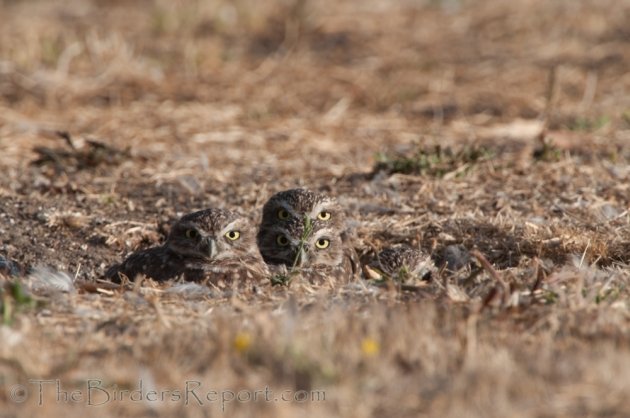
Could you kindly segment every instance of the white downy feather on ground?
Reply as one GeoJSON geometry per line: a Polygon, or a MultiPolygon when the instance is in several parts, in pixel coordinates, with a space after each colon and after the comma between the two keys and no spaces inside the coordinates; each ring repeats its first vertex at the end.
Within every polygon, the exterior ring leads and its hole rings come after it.
{"type": "Polygon", "coordinates": [[[75,288],[72,278],[65,272],[54,270],[46,266],[37,266],[28,276],[25,282],[29,289],[36,293],[42,293],[46,294],[53,293],[66,293],[73,292],[75,288]]]}

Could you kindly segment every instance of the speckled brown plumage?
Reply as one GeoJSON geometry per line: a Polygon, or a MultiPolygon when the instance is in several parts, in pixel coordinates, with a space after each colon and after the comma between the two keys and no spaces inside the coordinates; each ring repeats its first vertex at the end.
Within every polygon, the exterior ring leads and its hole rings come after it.
{"type": "Polygon", "coordinates": [[[258,246],[263,257],[273,271],[286,272],[299,275],[313,282],[318,282],[330,279],[341,281],[350,281],[356,277],[358,270],[358,258],[351,244],[345,222],[345,216],[342,209],[336,201],[328,196],[303,189],[292,189],[274,194],[264,206],[262,219],[257,238],[258,246]]]}
{"type": "Polygon", "coordinates": [[[391,278],[400,278],[402,279],[415,278],[421,279],[427,276],[435,268],[434,264],[429,255],[418,249],[411,248],[407,246],[398,246],[386,248],[379,252],[375,259],[370,262],[369,266],[391,278]]]}
{"type": "Polygon", "coordinates": [[[185,215],[174,224],[166,241],[163,245],[135,252],[120,264],[113,266],[105,273],[106,277],[114,281],[120,281],[122,274],[133,281],[140,274],[159,281],[181,278],[187,281],[204,282],[216,284],[228,284],[235,281],[262,280],[270,274],[256,247],[254,228],[248,219],[229,211],[220,209],[207,209],[185,215]]]}

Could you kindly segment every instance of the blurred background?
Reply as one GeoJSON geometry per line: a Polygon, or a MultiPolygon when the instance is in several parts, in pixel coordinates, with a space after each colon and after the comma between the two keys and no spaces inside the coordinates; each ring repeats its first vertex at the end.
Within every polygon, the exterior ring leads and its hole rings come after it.
{"type": "MultiPolygon", "coordinates": [[[[32,126],[68,129],[136,147],[148,147],[146,141],[169,142],[169,153],[185,152],[186,142],[242,144],[274,152],[282,159],[322,153],[328,165],[363,166],[379,146],[436,134],[448,136],[441,128],[456,125],[467,137],[478,135],[472,127],[487,127],[512,122],[506,132],[512,136],[532,136],[543,118],[549,129],[602,134],[629,129],[630,7],[628,0],[410,1],[335,1],[279,0],[260,2],[251,0],[129,1],[119,0],[23,1],[0,1],[0,138],[28,135],[32,126]]],[[[253,158],[240,148],[223,156],[231,161],[253,158]]],[[[262,157],[260,163],[279,164],[262,157]]]]}

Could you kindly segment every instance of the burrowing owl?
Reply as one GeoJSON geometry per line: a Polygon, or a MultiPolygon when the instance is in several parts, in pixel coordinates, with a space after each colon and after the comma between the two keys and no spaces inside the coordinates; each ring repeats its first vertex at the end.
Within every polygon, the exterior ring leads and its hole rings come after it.
{"type": "MultiPolygon", "coordinates": [[[[387,248],[379,252],[375,259],[369,263],[368,267],[382,278],[390,278],[402,281],[427,278],[435,268],[434,264],[430,256],[420,250],[411,248],[407,246],[396,246],[387,248]]],[[[367,276],[374,276],[372,273],[367,276]]]]}
{"type": "Polygon", "coordinates": [[[296,273],[313,282],[319,282],[331,279],[346,281],[352,280],[357,272],[358,258],[354,249],[350,244],[345,224],[345,217],[342,209],[335,200],[327,196],[302,189],[292,189],[274,194],[264,206],[262,219],[257,238],[258,245],[265,262],[273,266],[274,271],[287,271],[291,274],[296,273]]]}
{"type": "Polygon", "coordinates": [[[163,281],[182,277],[185,281],[208,282],[215,284],[228,284],[238,280],[243,281],[251,279],[257,280],[269,275],[255,243],[255,229],[247,219],[232,212],[220,209],[207,209],[185,215],[174,224],[165,243],[160,246],[139,251],[129,256],[123,263],[113,266],[104,275],[115,281],[119,281],[122,274],[132,280],[139,275],[144,275],[158,281],[163,281]]]}

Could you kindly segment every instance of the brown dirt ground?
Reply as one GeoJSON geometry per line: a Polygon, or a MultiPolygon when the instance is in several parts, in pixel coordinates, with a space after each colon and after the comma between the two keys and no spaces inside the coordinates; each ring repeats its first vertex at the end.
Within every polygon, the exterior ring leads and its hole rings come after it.
{"type": "Polygon", "coordinates": [[[70,292],[36,292],[34,276],[18,279],[33,292],[34,307],[8,294],[14,280],[4,276],[3,323],[0,327],[0,418],[23,415],[76,416],[97,413],[101,416],[295,416],[468,416],[473,417],[630,416],[630,357],[630,2],[626,0],[408,1],[149,1],[0,1],[0,256],[28,267],[46,266],[77,279],[70,292]],[[162,242],[172,220],[187,212],[211,206],[235,208],[257,220],[262,203],[273,193],[297,185],[334,194],[347,210],[359,254],[365,261],[383,246],[406,242],[438,257],[444,246],[457,243],[479,251],[492,265],[476,265],[454,276],[439,271],[428,283],[415,283],[407,290],[363,284],[317,288],[302,284],[226,294],[146,284],[124,292],[91,286],[109,266],[133,250],[162,242]],[[146,391],[182,390],[192,381],[202,382],[198,393],[246,390],[238,401],[227,403],[167,398],[161,401],[147,400],[146,391]],[[277,398],[283,390],[325,393],[325,400],[252,402],[246,395],[269,387],[277,398]],[[374,169],[418,161],[421,150],[434,162],[413,173],[374,169]],[[83,396],[77,403],[58,394],[54,383],[44,387],[40,400],[37,384],[28,379],[47,379],[83,396]],[[111,399],[97,398],[87,401],[89,379],[100,379],[111,399]],[[114,399],[115,388],[133,390],[143,384],[143,400],[114,399]]]}

